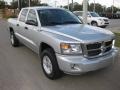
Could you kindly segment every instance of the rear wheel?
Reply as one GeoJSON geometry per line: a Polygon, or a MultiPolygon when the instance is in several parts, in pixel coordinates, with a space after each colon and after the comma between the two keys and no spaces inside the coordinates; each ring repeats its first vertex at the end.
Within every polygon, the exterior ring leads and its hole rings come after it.
{"type": "Polygon", "coordinates": [[[10,37],[11,45],[14,47],[18,47],[19,45],[19,41],[16,37],[13,31],[10,32],[10,37]]]}
{"type": "Polygon", "coordinates": [[[62,72],[60,71],[56,58],[54,51],[50,48],[47,48],[49,49],[45,49],[42,53],[41,58],[41,65],[44,73],[49,79],[54,80],[60,78],[62,76],[62,72]]]}

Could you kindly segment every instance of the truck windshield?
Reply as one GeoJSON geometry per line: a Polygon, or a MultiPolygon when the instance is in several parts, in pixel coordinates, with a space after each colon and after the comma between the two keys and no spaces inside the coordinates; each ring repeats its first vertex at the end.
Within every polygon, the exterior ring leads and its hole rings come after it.
{"type": "Polygon", "coordinates": [[[97,13],[93,12],[90,13],[92,17],[100,17],[97,13]]]}
{"type": "Polygon", "coordinates": [[[71,12],[66,10],[58,9],[45,9],[43,10],[38,10],[39,19],[40,19],[42,27],[43,26],[50,26],[57,25],[72,24],[82,24],[82,20],[81,22],[77,16],[76,16],[71,12]]]}

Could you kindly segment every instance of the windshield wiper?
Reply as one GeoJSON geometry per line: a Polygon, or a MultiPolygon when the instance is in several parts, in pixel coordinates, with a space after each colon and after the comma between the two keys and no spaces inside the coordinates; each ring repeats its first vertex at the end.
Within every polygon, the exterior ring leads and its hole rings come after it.
{"type": "Polygon", "coordinates": [[[80,24],[80,22],[72,21],[67,21],[63,22],[63,24],[80,24]]]}
{"type": "Polygon", "coordinates": [[[82,24],[80,22],[72,21],[66,21],[61,23],[59,22],[49,22],[49,25],[52,26],[57,25],[70,24],[82,24]]]}
{"type": "Polygon", "coordinates": [[[61,25],[63,23],[55,22],[49,22],[50,25],[61,25]]]}

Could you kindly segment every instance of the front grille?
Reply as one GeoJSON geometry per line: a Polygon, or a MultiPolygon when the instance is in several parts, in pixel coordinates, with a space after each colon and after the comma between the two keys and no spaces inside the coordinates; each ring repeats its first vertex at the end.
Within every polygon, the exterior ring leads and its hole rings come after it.
{"type": "Polygon", "coordinates": [[[109,40],[111,41],[106,41],[98,42],[90,44],[85,44],[84,47],[86,49],[82,50],[84,51],[84,56],[89,57],[91,57],[103,55],[108,52],[111,51],[112,47],[112,44],[113,40],[109,40]]]}
{"type": "Polygon", "coordinates": [[[107,41],[109,42],[105,42],[105,46],[109,46],[112,45],[112,41],[107,41]]]}
{"type": "Polygon", "coordinates": [[[93,43],[95,44],[90,44],[86,45],[87,49],[87,50],[96,49],[97,49],[101,47],[101,43],[93,43]]]}
{"type": "Polygon", "coordinates": [[[95,50],[93,51],[88,51],[88,55],[89,57],[99,55],[101,52],[101,50],[95,50]]]}
{"type": "Polygon", "coordinates": [[[113,47],[107,47],[105,51],[106,52],[110,51],[112,48],[113,47]]]}

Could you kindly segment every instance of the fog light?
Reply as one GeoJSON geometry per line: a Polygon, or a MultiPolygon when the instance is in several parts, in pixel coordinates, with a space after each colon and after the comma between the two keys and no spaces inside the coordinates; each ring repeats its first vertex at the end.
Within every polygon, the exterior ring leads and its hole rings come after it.
{"type": "Polygon", "coordinates": [[[79,65],[75,64],[71,64],[71,69],[75,71],[81,71],[81,68],[80,70],[79,65]]]}

